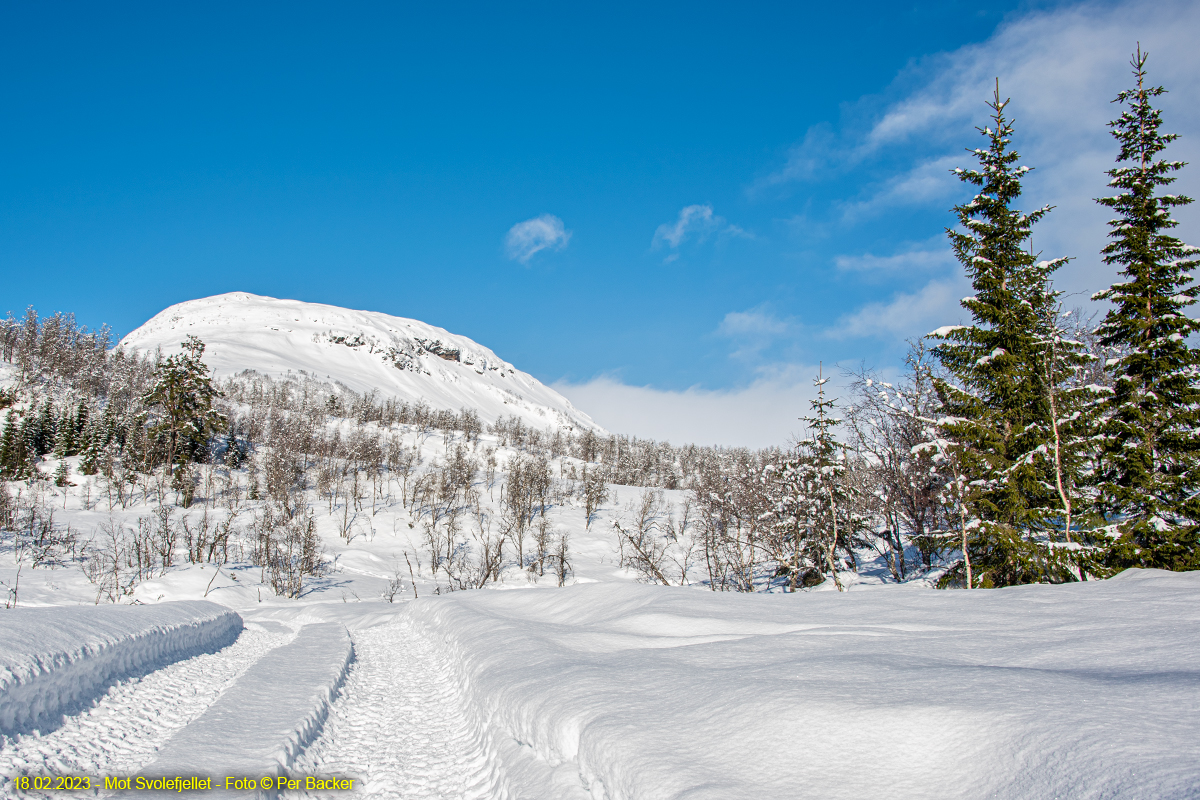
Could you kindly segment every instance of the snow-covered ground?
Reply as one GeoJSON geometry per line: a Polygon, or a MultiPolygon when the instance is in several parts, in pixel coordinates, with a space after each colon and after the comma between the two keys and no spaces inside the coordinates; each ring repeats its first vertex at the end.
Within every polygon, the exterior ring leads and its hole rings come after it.
{"type": "Polygon", "coordinates": [[[126,349],[174,354],[188,335],[197,335],[206,345],[204,359],[217,376],[226,377],[249,369],[275,378],[304,373],[321,381],[335,381],[363,394],[370,391],[456,413],[465,408],[474,409],[486,424],[505,416],[516,416],[537,427],[557,426],[601,430],[588,415],[574,407],[566,398],[470,339],[414,319],[237,292],[180,303],[164,310],[121,340],[126,349]]]}
{"type": "MultiPolygon", "coordinates": [[[[1200,787],[1200,575],[1133,571],[1110,581],[986,591],[933,591],[926,582],[887,585],[867,568],[846,594],[825,590],[749,595],[643,585],[619,565],[610,522],[646,490],[615,486],[615,495],[588,529],[580,507],[568,501],[550,510],[554,527],[569,534],[575,574],[562,589],[551,576],[510,569],[492,590],[448,593],[444,578],[429,575],[419,525],[399,503],[383,501],[343,540],[337,513],[317,517],[330,568],[295,600],[273,595],[250,564],[180,565],[137,585],[122,612],[149,614],[163,602],[204,597],[238,611],[247,625],[237,642],[216,653],[195,655],[139,678],[134,667],[97,702],[44,731],[0,739],[0,774],[131,775],[183,772],[192,751],[195,771],[244,770],[230,754],[244,752],[300,775],[354,777],[354,796],[410,798],[959,797],[1196,797],[1200,787]],[[335,647],[319,647],[340,664],[288,656],[303,631],[345,627],[354,648],[348,672],[335,647]],[[255,699],[268,705],[297,701],[264,729],[258,713],[237,714],[255,699]],[[221,730],[224,756],[188,742],[208,741],[221,730]],[[321,672],[299,692],[299,663],[321,672]],[[383,596],[398,572],[405,581],[392,603],[383,596]]],[[[28,569],[20,574],[20,607],[77,615],[97,610],[95,585],[73,567],[28,569]]],[[[79,530],[151,514],[150,506],[108,507],[82,475],[73,487],[49,489],[45,501],[79,530]]],[[[9,551],[0,578],[11,584],[16,570],[9,551]]],[[[441,438],[426,437],[428,448],[444,448],[441,438]]],[[[10,780],[0,794],[16,794],[10,780]]]]}
{"type": "MultiPolygon", "coordinates": [[[[405,603],[296,603],[246,610],[247,628],[237,643],[214,655],[201,655],[123,684],[52,732],[6,739],[0,755],[3,774],[239,774],[250,771],[233,753],[281,749],[303,726],[276,715],[266,727],[253,703],[286,706],[297,695],[296,665],[320,669],[324,647],[299,660],[288,653],[298,631],[350,629],[355,658],[326,721],[297,759],[289,756],[291,774],[354,777],[354,796],[408,798],[647,798],[808,797],[1189,798],[1200,792],[1200,575],[1132,571],[1110,581],[973,592],[941,592],[898,586],[800,594],[740,595],[612,581],[545,591],[462,592],[405,603]],[[214,729],[225,761],[212,758],[214,729]]],[[[323,686],[341,683],[335,668],[323,686]]]]}
{"type": "Polygon", "coordinates": [[[889,589],[797,595],[721,595],[688,589],[609,584],[576,586],[554,593],[460,594],[435,603],[414,604],[410,615],[458,668],[463,693],[493,729],[600,798],[814,797],[1184,798],[1200,796],[1200,575],[1131,570],[1111,581],[972,592],[889,589]]]}
{"type": "Polygon", "coordinates": [[[218,650],[234,642],[242,630],[242,619],[231,611],[213,603],[192,601],[138,609],[126,606],[47,608],[14,608],[0,616],[0,640],[5,646],[0,653],[0,734],[12,735],[53,724],[65,713],[77,711],[114,680],[141,674],[193,654],[218,650]]]}

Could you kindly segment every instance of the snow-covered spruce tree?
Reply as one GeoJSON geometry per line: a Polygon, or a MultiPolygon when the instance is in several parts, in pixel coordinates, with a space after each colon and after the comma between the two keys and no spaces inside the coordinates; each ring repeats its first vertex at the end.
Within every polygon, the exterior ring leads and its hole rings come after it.
{"type": "Polygon", "coordinates": [[[24,426],[15,411],[9,410],[0,437],[0,480],[20,480],[31,474],[35,457],[26,443],[27,438],[25,432],[28,422],[27,417],[24,426]]]}
{"type": "MultiPolygon", "coordinates": [[[[961,301],[974,319],[970,326],[946,326],[930,335],[941,340],[933,352],[950,377],[936,382],[945,415],[941,423],[969,482],[968,511],[974,523],[965,537],[973,569],[972,584],[987,587],[1071,578],[1065,567],[1052,563],[1050,551],[1037,541],[1056,509],[1056,494],[1044,454],[1050,424],[1048,374],[1044,366],[1046,343],[1054,338],[1047,326],[1057,302],[1049,276],[1068,259],[1041,260],[1028,248],[1033,226],[1052,210],[1050,205],[1027,213],[1013,206],[1022,192],[1021,179],[1032,168],[1018,165],[1019,153],[1010,147],[1013,129],[1004,112],[1009,100],[1001,100],[998,85],[992,102],[992,125],[978,129],[988,142],[987,148],[973,150],[980,168],[954,171],[962,181],[980,188],[971,201],[953,208],[962,229],[946,229],[955,254],[971,279],[976,294],[961,301]]],[[[961,575],[952,572],[951,581],[966,583],[965,564],[961,575]]]]}
{"type": "Polygon", "coordinates": [[[839,591],[844,590],[839,574],[837,554],[840,549],[853,559],[853,543],[864,522],[852,506],[852,490],[845,479],[847,471],[845,445],[837,440],[834,429],[843,421],[831,415],[836,402],[826,396],[825,385],[830,380],[819,373],[813,382],[819,392],[811,402],[812,415],[801,418],[809,427],[809,439],[800,443],[798,450],[805,456],[797,461],[798,485],[803,488],[796,500],[798,514],[810,520],[810,534],[820,557],[819,569],[830,574],[839,591]]]}
{"type": "Polygon", "coordinates": [[[1196,384],[1200,353],[1186,341],[1200,326],[1184,313],[1200,292],[1189,271],[1197,266],[1196,250],[1166,232],[1177,226],[1170,209],[1193,202],[1187,197],[1156,192],[1171,183],[1185,163],[1160,159],[1159,155],[1178,135],[1160,133],[1161,112],[1150,103],[1166,89],[1145,86],[1147,56],[1139,47],[1131,60],[1137,88],[1121,92],[1114,100],[1128,107],[1110,126],[1120,145],[1117,167],[1107,172],[1119,194],[1097,200],[1118,214],[1110,223],[1110,242],[1102,251],[1106,263],[1119,266],[1124,280],[1093,296],[1113,303],[1098,331],[1103,345],[1123,347],[1126,353],[1110,362],[1115,378],[1111,395],[1106,399],[1100,508],[1118,527],[1119,536],[1104,561],[1112,569],[1136,566],[1182,569],[1200,569],[1197,534],[1200,511],[1197,455],[1200,450],[1200,390],[1196,384]]]}
{"type": "Polygon", "coordinates": [[[188,496],[189,486],[186,465],[196,459],[212,435],[226,427],[226,417],[212,408],[212,402],[221,395],[212,383],[208,368],[201,359],[205,346],[197,337],[189,335],[183,345],[183,353],[166,358],[156,369],[154,384],[141,400],[147,407],[155,410],[148,429],[150,436],[160,440],[165,450],[165,462],[172,471],[173,487],[188,496]]]}

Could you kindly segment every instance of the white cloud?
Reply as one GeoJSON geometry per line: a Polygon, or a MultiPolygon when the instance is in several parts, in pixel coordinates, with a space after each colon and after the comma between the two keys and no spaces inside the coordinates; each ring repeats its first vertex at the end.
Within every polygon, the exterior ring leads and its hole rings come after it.
{"type": "MultiPolygon", "coordinates": [[[[673,223],[664,223],[656,229],[651,245],[652,249],[657,249],[665,243],[671,249],[677,249],[686,241],[693,238],[702,241],[715,233],[725,235],[751,237],[748,233],[738,226],[730,224],[722,217],[715,214],[710,204],[685,206],[679,213],[677,220],[673,223]]],[[[665,261],[671,262],[678,257],[678,253],[671,253],[665,261]]]]}
{"type": "Polygon", "coordinates": [[[730,356],[736,358],[755,357],[775,340],[790,333],[794,326],[790,321],[779,319],[762,305],[755,308],[739,312],[729,312],[718,326],[716,332],[719,336],[732,340],[738,347],[730,356]]]}
{"type": "Polygon", "coordinates": [[[687,443],[747,447],[786,446],[794,436],[803,432],[806,425],[798,419],[809,412],[809,401],[815,394],[810,375],[816,375],[817,367],[795,367],[778,376],[762,379],[746,387],[724,390],[708,390],[695,387],[683,390],[664,390],[646,386],[631,386],[604,376],[581,384],[557,383],[553,387],[608,430],[682,444],[687,443]]]}
{"type": "Polygon", "coordinates": [[[843,219],[848,222],[854,222],[889,208],[927,204],[935,202],[949,207],[952,198],[960,192],[961,183],[951,172],[965,160],[958,155],[948,155],[925,161],[902,173],[888,178],[880,187],[872,189],[865,197],[842,204],[843,219]]]}
{"type": "Polygon", "coordinates": [[[920,337],[933,328],[959,321],[965,313],[958,302],[970,289],[964,278],[957,278],[932,280],[915,293],[896,293],[890,301],[868,303],[853,313],[843,316],[835,326],[826,331],[826,335],[835,339],[874,337],[901,340],[920,337]]]}
{"type": "Polygon", "coordinates": [[[788,323],[780,320],[761,306],[744,312],[728,312],[718,327],[718,333],[731,338],[748,335],[755,336],[773,336],[785,333],[788,329],[788,323]]]}
{"type": "Polygon", "coordinates": [[[839,270],[853,272],[907,273],[939,270],[958,265],[953,253],[946,245],[945,237],[941,236],[889,256],[879,256],[869,253],[858,255],[840,255],[835,258],[835,265],[839,270]]]}
{"type": "Polygon", "coordinates": [[[657,228],[652,241],[652,247],[659,247],[665,242],[672,248],[678,248],[683,241],[692,236],[703,238],[724,224],[724,219],[714,214],[712,205],[690,205],[681,210],[674,224],[664,223],[657,228]]]}
{"type": "Polygon", "coordinates": [[[562,219],[550,214],[545,214],[514,225],[508,232],[505,239],[505,247],[509,258],[525,264],[537,253],[545,249],[561,250],[566,247],[573,233],[565,229],[562,219]]]}
{"type": "Polygon", "coordinates": [[[789,149],[785,165],[780,169],[760,179],[751,187],[751,191],[792,182],[812,180],[825,174],[849,157],[850,153],[844,143],[839,141],[828,123],[820,123],[809,128],[802,142],[789,149]]]}

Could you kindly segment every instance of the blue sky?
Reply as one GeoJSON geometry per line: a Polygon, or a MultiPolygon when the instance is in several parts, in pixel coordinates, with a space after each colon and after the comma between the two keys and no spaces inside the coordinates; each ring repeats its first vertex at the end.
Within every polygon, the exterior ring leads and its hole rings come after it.
{"type": "MultiPolygon", "coordinates": [[[[1200,16],[1188,3],[1037,3],[944,1],[914,4],[422,4],[3,4],[0,57],[5,123],[0,129],[0,261],[2,310],[74,311],[83,322],[126,333],[169,304],[236,289],[416,317],[472,337],[561,391],[610,428],[662,438],[758,445],[784,441],[796,427],[816,364],[889,368],[900,362],[904,339],[959,319],[963,284],[943,242],[949,206],[967,195],[948,170],[966,162],[993,78],[1012,96],[1018,147],[1036,169],[1028,182],[1028,203],[1059,206],[1034,241],[1049,254],[1077,256],[1059,280],[1071,292],[1090,293],[1111,279],[1098,260],[1106,215],[1094,204],[1114,152],[1104,128],[1136,40],[1151,51],[1151,74],[1173,91],[1164,101],[1168,128],[1185,134],[1174,156],[1196,156],[1200,63],[1192,41],[1200,16]]],[[[1181,215],[1184,237],[1200,241],[1191,209],[1181,215]]],[[[1196,187],[1199,165],[1184,173],[1182,188],[1196,187]]]]}

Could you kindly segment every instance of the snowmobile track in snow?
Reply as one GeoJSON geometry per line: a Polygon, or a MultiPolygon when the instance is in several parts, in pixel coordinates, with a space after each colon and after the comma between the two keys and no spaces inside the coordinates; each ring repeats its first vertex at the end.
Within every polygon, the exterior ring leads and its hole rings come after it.
{"type": "MultiPolygon", "coordinates": [[[[267,652],[287,642],[295,634],[269,632],[250,624],[233,644],[215,653],[201,655],[171,664],[137,679],[120,682],[109,689],[90,709],[66,719],[61,727],[45,735],[22,735],[12,738],[0,737],[0,797],[16,797],[16,790],[10,779],[18,775],[129,775],[151,761],[173,734],[199,717],[238,677],[267,652]]],[[[23,793],[22,797],[39,797],[40,793],[23,793]]]]}
{"type": "Polygon", "coordinates": [[[486,751],[480,728],[472,724],[453,676],[452,667],[425,634],[403,618],[396,622],[352,633],[356,659],[322,734],[293,767],[292,773],[356,778],[354,795],[358,797],[402,798],[406,800],[441,800],[451,798],[502,798],[506,796],[486,751]]]}

